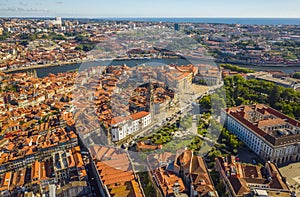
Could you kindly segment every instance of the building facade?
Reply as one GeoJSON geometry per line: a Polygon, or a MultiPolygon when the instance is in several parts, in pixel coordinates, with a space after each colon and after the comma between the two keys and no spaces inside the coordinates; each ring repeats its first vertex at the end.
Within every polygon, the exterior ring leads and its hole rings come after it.
{"type": "Polygon", "coordinates": [[[166,152],[162,154],[152,154],[147,157],[148,167],[155,183],[161,192],[162,196],[171,197],[175,196],[186,197],[218,197],[218,194],[214,186],[205,163],[202,157],[194,155],[193,151],[187,150],[178,150],[176,155],[166,152]]]}
{"type": "Polygon", "coordinates": [[[151,118],[151,114],[150,112],[142,111],[143,112],[139,112],[131,115],[133,126],[133,132],[135,132],[146,127],[150,124],[152,120],[151,118]]]}
{"type": "Polygon", "coordinates": [[[287,197],[291,197],[291,192],[288,187],[284,179],[281,175],[278,169],[275,164],[270,162],[266,162],[265,166],[261,166],[243,163],[237,162],[235,156],[228,156],[224,157],[217,157],[216,160],[215,168],[220,174],[220,179],[224,184],[228,193],[228,195],[232,197],[259,196],[287,197]]]}
{"type": "Polygon", "coordinates": [[[285,115],[276,110],[261,104],[255,104],[257,105],[233,107],[221,111],[221,120],[229,131],[234,134],[252,150],[264,160],[273,162],[279,164],[283,164],[289,162],[293,162],[300,161],[300,122],[285,115]]]}
{"type": "Polygon", "coordinates": [[[131,116],[123,117],[116,117],[112,119],[110,126],[112,138],[112,141],[115,142],[120,140],[131,134],[140,130],[148,126],[152,121],[150,112],[142,111],[137,113],[136,113],[129,115],[131,116]]]}

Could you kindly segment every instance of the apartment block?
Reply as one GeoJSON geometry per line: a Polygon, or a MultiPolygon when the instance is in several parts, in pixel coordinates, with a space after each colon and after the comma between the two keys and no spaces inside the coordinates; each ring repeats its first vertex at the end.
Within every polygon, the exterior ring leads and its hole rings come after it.
{"type": "Polygon", "coordinates": [[[142,111],[141,112],[135,113],[130,115],[126,117],[118,116],[120,117],[114,117],[111,121],[110,125],[112,137],[112,141],[118,141],[126,137],[126,136],[138,131],[148,126],[152,121],[150,112],[142,111]]]}

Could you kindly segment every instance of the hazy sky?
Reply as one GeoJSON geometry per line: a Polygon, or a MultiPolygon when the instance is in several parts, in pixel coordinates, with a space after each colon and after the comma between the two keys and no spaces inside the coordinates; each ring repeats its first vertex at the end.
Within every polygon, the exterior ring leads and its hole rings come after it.
{"type": "Polygon", "coordinates": [[[21,0],[0,0],[0,16],[52,16],[75,17],[262,17],[295,18],[300,18],[300,0],[104,0],[21,0]]]}

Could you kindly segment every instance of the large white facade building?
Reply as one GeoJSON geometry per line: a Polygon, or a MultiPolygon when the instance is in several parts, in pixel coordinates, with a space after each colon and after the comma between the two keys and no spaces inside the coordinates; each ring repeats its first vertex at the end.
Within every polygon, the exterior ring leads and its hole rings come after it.
{"type": "Polygon", "coordinates": [[[233,107],[223,110],[221,114],[221,121],[223,121],[228,130],[234,134],[259,156],[266,161],[271,161],[279,164],[296,161],[300,161],[300,122],[285,115],[276,110],[261,104],[256,104],[258,105],[233,107]]]}
{"type": "Polygon", "coordinates": [[[133,132],[135,132],[142,129],[147,126],[151,123],[151,114],[150,112],[142,111],[131,115],[131,117],[133,125],[133,132]]]}
{"type": "Polygon", "coordinates": [[[138,131],[146,127],[150,124],[152,120],[150,112],[142,111],[137,113],[136,113],[126,117],[117,117],[113,118],[110,125],[111,129],[111,131],[112,141],[115,142],[120,140],[126,137],[126,136],[138,131]]]}
{"type": "Polygon", "coordinates": [[[116,117],[112,119],[111,124],[111,132],[112,140],[113,142],[118,141],[122,139],[133,132],[132,124],[132,120],[128,117],[116,117]]]}

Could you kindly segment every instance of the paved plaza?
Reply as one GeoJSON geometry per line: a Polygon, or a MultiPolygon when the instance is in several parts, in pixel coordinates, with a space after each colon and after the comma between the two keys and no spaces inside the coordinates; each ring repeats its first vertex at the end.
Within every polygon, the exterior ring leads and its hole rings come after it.
{"type": "Polygon", "coordinates": [[[287,182],[291,191],[295,191],[296,192],[296,196],[300,196],[300,164],[299,162],[297,163],[293,163],[283,167],[279,168],[282,175],[283,176],[287,178],[287,182]]]}

